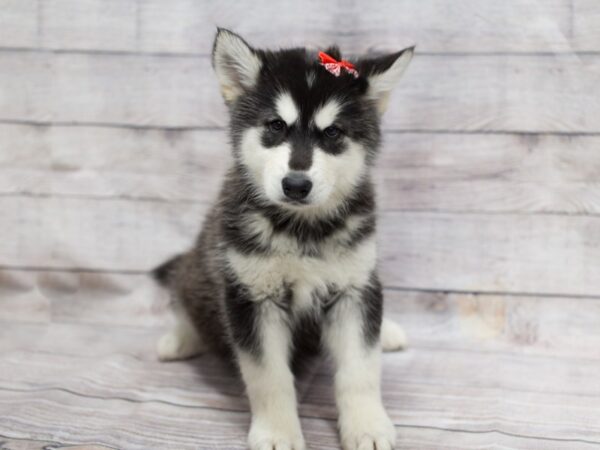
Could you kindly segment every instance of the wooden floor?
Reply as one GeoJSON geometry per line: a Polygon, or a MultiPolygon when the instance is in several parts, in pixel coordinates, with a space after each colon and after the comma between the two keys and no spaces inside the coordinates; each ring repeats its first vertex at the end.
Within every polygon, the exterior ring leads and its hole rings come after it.
{"type": "MultiPolygon", "coordinates": [[[[5,448],[45,448],[48,442],[124,448],[243,448],[249,422],[248,407],[240,382],[227,366],[209,354],[188,362],[158,363],[154,353],[155,341],[167,321],[165,299],[145,276],[90,273],[31,272],[2,276],[11,298],[1,312],[0,349],[0,415],[5,448]]],[[[412,449],[518,448],[580,449],[600,447],[600,327],[600,302],[588,299],[431,293],[386,289],[387,313],[405,326],[412,343],[406,352],[384,355],[383,386],[385,403],[398,430],[399,448],[412,449]]],[[[308,443],[313,449],[338,449],[330,372],[325,360],[299,379],[298,387],[301,418],[308,443]]]]}
{"type": "MultiPolygon", "coordinates": [[[[216,24],[234,29],[256,45],[339,43],[345,52],[364,52],[371,48],[395,50],[417,43],[417,54],[394,96],[383,124],[384,144],[376,170],[380,201],[380,260],[388,314],[406,328],[410,342],[407,352],[384,355],[383,378],[384,401],[398,430],[398,449],[600,449],[600,5],[597,0],[415,1],[283,1],[274,6],[272,1],[145,0],[0,0],[0,363],[0,449],[98,448],[141,449],[243,449],[249,422],[248,404],[239,379],[211,354],[186,362],[162,364],[155,359],[154,343],[171,321],[164,296],[145,276],[150,267],[190,245],[229,161],[226,132],[227,117],[208,58],[216,24]]],[[[322,360],[298,382],[299,409],[307,442],[314,449],[339,449],[329,365],[322,360]]]]}

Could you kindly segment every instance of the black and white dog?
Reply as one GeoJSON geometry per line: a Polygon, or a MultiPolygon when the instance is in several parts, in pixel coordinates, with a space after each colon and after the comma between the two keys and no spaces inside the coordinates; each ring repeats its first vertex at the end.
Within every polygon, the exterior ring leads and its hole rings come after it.
{"type": "Polygon", "coordinates": [[[244,380],[253,415],[248,441],[252,450],[302,450],[305,446],[298,417],[293,373],[300,354],[315,353],[322,347],[330,353],[335,367],[335,390],[342,444],[345,449],[391,450],[395,441],[395,430],[382,405],[380,389],[380,350],[395,350],[405,345],[404,333],[399,326],[382,318],[382,289],[376,269],[375,201],[370,172],[380,143],[380,121],[392,89],[412,58],[413,48],[382,56],[344,62],[336,46],[319,53],[302,48],[268,51],[251,48],[240,36],[219,28],[214,44],[212,60],[230,116],[230,132],[234,161],[224,181],[220,197],[209,213],[194,249],[157,267],[153,275],[173,294],[178,320],[176,327],[160,339],[157,352],[162,360],[184,359],[213,348],[234,358],[244,380]]]}

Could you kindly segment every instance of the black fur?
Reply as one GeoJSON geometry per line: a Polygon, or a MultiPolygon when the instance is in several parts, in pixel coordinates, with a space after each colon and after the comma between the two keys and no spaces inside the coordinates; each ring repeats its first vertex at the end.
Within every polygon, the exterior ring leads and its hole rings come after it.
{"type": "Polygon", "coordinates": [[[168,260],[157,267],[153,269],[151,273],[153,277],[160,285],[165,286],[169,285],[178,264],[181,258],[181,255],[177,255],[168,260]]]}
{"type": "Polygon", "coordinates": [[[382,287],[377,275],[373,272],[369,284],[363,287],[361,294],[361,302],[363,317],[363,328],[364,338],[367,344],[372,345],[377,342],[380,333],[383,311],[383,304],[382,287]]]}
{"type": "Polygon", "coordinates": [[[225,298],[225,302],[227,314],[231,322],[231,331],[234,342],[238,347],[255,355],[260,355],[261,351],[259,338],[257,328],[257,320],[259,320],[260,310],[260,304],[253,300],[251,295],[246,287],[241,284],[231,276],[228,276],[226,281],[225,298]]]}

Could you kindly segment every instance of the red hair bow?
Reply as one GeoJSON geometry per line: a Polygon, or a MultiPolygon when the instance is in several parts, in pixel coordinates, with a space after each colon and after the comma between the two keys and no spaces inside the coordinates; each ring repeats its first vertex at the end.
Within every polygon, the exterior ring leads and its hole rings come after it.
{"type": "Polygon", "coordinates": [[[345,60],[338,61],[329,55],[323,52],[319,52],[319,56],[321,65],[332,74],[337,77],[340,75],[342,67],[348,72],[356,78],[359,76],[358,72],[353,64],[345,60]]]}

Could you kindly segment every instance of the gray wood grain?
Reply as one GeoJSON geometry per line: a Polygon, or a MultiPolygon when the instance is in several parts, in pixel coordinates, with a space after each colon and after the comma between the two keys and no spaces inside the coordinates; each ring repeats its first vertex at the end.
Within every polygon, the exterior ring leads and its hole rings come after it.
{"type": "MultiPolygon", "coordinates": [[[[401,449],[583,449],[600,447],[600,333],[597,326],[600,315],[600,183],[600,105],[594,96],[600,79],[600,8],[596,0],[418,2],[381,0],[369,5],[345,0],[268,2],[162,0],[0,0],[0,383],[0,449],[81,448],[242,449],[250,418],[242,385],[234,372],[210,354],[188,362],[161,364],[155,359],[155,341],[171,322],[167,298],[143,272],[162,259],[189,246],[229,160],[225,134],[226,115],[208,58],[216,24],[233,28],[258,46],[296,44],[318,47],[336,40],[346,52],[393,50],[417,43],[417,56],[395,95],[384,123],[385,141],[377,169],[380,195],[381,268],[385,282],[386,314],[404,326],[410,341],[409,351],[383,356],[383,398],[396,425],[401,449]]],[[[298,382],[299,409],[308,443],[313,449],[338,449],[330,364],[319,359],[298,382]]]]}
{"type": "Polygon", "coordinates": [[[67,448],[71,450],[101,450],[112,449],[112,447],[94,444],[70,444],[62,442],[27,439],[17,439],[0,436],[0,443],[2,450],[41,450],[67,448]]]}
{"type": "MultiPolygon", "coordinates": [[[[384,210],[403,210],[475,212],[563,213],[600,214],[600,154],[597,150],[600,138],[596,136],[450,134],[392,133],[384,133],[384,143],[379,157],[375,178],[379,186],[380,207],[384,210]]],[[[0,125],[0,140],[8,144],[0,156],[0,194],[50,195],[101,198],[149,199],[211,203],[217,195],[222,176],[231,159],[226,130],[138,130],[107,127],[52,127],[21,125],[0,125]]]]}
{"type": "Polygon", "coordinates": [[[600,6],[593,0],[573,0],[573,41],[576,48],[585,51],[598,51],[598,44],[600,41],[600,6]]]}
{"type": "MultiPolygon", "coordinates": [[[[389,286],[442,290],[545,293],[569,295],[599,295],[600,233],[597,217],[558,215],[544,215],[408,212],[384,211],[380,213],[379,230],[380,248],[380,265],[384,282],[389,286]]],[[[205,204],[148,201],[106,200],[99,201],[75,198],[0,197],[0,228],[5,230],[5,239],[0,241],[0,265],[14,267],[83,268],[101,270],[146,271],[164,259],[189,247],[200,227],[201,219],[207,208],[205,204]]]]}
{"type": "Polygon", "coordinates": [[[360,3],[346,1],[316,2],[287,1],[280,4],[276,21],[266,19],[273,13],[271,3],[264,1],[253,2],[253,8],[248,8],[242,3],[230,1],[214,3],[208,5],[182,0],[167,5],[159,0],[153,0],[142,4],[141,36],[143,49],[149,51],[207,52],[206,43],[211,41],[216,25],[225,26],[237,31],[257,45],[272,45],[274,35],[281,44],[303,45],[307,43],[321,47],[335,41],[349,51],[364,51],[372,47],[395,49],[416,43],[423,52],[518,51],[569,50],[569,5],[567,1],[525,2],[489,2],[465,1],[455,4],[437,0],[414,2],[377,1],[367,9],[360,3]],[[168,26],[169,22],[185,24],[178,29],[168,26]],[[535,15],[540,24],[532,24],[529,19],[535,15]]]}
{"type": "MultiPolygon", "coordinates": [[[[383,383],[386,405],[395,423],[401,427],[452,430],[474,433],[487,433],[494,430],[510,435],[539,437],[542,441],[553,440],[597,442],[600,432],[598,416],[598,384],[593,382],[599,368],[597,359],[522,355],[516,346],[509,352],[467,351],[429,348],[417,346],[406,352],[385,355],[383,383]]],[[[197,420],[204,437],[224,439],[227,431],[218,427],[213,430],[196,413],[212,411],[211,420],[226,420],[242,440],[247,421],[247,405],[240,382],[227,367],[209,354],[187,363],[165,364],[115,353],[118,349],[129,352],[128,348],[149,348],[150,342],[130,340],[131,329],[112,326],[108,335],[106,327],[95,329],[94,335],[112,343],[113,351],[101,355],[95,346],[88,347],[82,335],[71,332],[71,340],[60,346],[54,343],[54,351],[38,351],[33,341],[33,350],[15,350],[2,353],[3,371],[0,375],[0,403],[17,396],[21,405],[7,422],[11,429],[30,427],[38,432],[44,403],[51,406],[54,400],[63,403],[62,415],[69,415],[68,406],[74,403],[78,409],[89,407],[102,410],[102,403],[113,412],[112,420],[127,423],[129,429],[139,426],[136,419],[149,408],[152,416],[173,415],[177,409],[186,413],[176,417],[197,420]],[[243,414],[243,423],[232,421],[224,413],[243,414]],[[27,416],[21,417],[19,411],[32,402],[27,416]],[[136,404],[136,415],[125,419],[136,404]],[[40,396],[45,402],[36,407],[40,396]]],[[[299,385],[300,413],[304,418],[326,424],[335,418],[329,365],[320,365],[312,375],[301,379],[299,385]]],[[[182,439],[180,429],[192,430],[189,425],[165,422],[161,424],[182,439]]],[[[94,417],[95,422],[78,422],[79,428],[85,429],[93,424],[109,430],[102,417],[94,417]]],[[[126,448],[135,445],[126,433],[116,436],[126,448]]],[[[155,433],[145,423],[137,434],[155,433]]],[[[81,436],[81,432],[66,428],[71,436],[81,436]]],[[[166,438],[152,434],[157,443],[166,438]]],[[[93,327],[82,327],[89,336],[93,327]]],[[[316,428],[310,423],[308,434],[316,428]]],[[[104,432],[102,442],[108,442],[104,432]]]]}
{"type": "MultiPolygon", "coordinates": [[[[401,323],[408,333],[412,347],[423,347],[456,351],[482,351],[505,352],[518,348],[522,354],[571,358],[600,358],[600,333],[596,326],[600,311],[600,302],[590,298],[557,297],[425,292],[391,289],[384,290],[386,315],[401,323]]],[[[68,336],[69,332],[86,337],[85,341],[93,341],[92,335],[85,334],[86,324],[92,327],[91,334],[105,326],[119,326],[141,328],[139,338],[147,343],[145,359],[153,359],[152,350],[154,327],[167,327],[171,322],[167,307],[167,297],[147,275],[89,272],[73,272],[1,270],[0,275],[1,297],[0,321],[43,327],[50,321],[60,323],[60,327],[55,324],[52,345],[65,349],[68,343],[61,340],[61,336],[68,336]],[[64,325],[64,333],[57,332],[64,325]]],[[[27,343],[20,334],[13,341],[8,331],[2,337],[20,348],[27,343]]],[[[109,340],[102,352],[109,352],[111,344],[109,340]]]]}
{"type": "MultiPolygon", "coordinates": [[[[384,119],[385,129],[413,130],[556,132],[597,132],[600,128],[600,105],[588,98],[600,81],[600,62],[592,55],[571,56],[461,55],[417,55],[392,97],[390,109],[384,119]]],[[[166,60],[159,56],[26,53],[0,52],[0,82],[6,91],[0,99],[0,120],[79,123],[121,124],[134,126],[199,127],[225,126],[226,121],[225,108],[220,96],[208,57],[171,57],[166,60]]]]}
{"type": "MultiPolygon", "coordinates": [[[[142,448],[151,445],[178,448],[243,448],[248,419],[248,407],[239,378],[213,355],[206,355],[189,362],[163,364],[155,360],[154,344],[160,333],[156,319],[168,322],[164,298],[153,297],[148,278],[135,275],[3,271],[3,299],[19,294],[34,314],[43,296],[27,300],[41,285],[47,313],[28,323],[25,314],[6,322],[15,303],[5,303],[0,321],[0,414],[4,417],[2,435],[12,438],[52,440],[74,444],[93,443],[121,448],[142,448]],[[54,434],[57,413],[61,420],[61,439],[54,434]]],[[[399,448],[433,448],[435,439],[442,435],[449,449],[501,444],[509,448],[585,448],[600,443],[599,386],[595,381],[599,367],[595,301],[588,299],[482,296],[386,290],[387,313],[406,326],[412,346],[406,352],[384,355],[383,397],[400,434],[399,448]],[[580,333],[591,337],[582,348],[580,333]]],[[[298,383],[301,416],[309,444],[317,448],[337,448],[330,365],[318,363],[298,383]]]]}
{"type": "Polygon", "coordinates": [[[122,51],[135,51],[137,34],[137,8],[136,1],[130,0],[52,0],[41,2],[41,18],[42,46],[55,49],[84,49],[122,51]]]}
{"type": "MultiPolygon", "coordinates": [[[[363,51],[372,46],[389,49],[416,43],[425,52],[528,52],[569,51],[574,48],[598,48],[593,44],[594,30],[584,23],[571,23],[570,1],[566,0],[535,2],[510,1],[498,3],[467,1],[454,5],[438,0],[428,0],[417,3],[405,2],[379,1],[367,10],[358,3],[341,0],[324,3],[315,1],[288,1],[280,3],[277,20],[269,20],[273,12],[272,4],[265,0],[254,2],[252,9],[236,1],[208,2],[177,0],[166,3],[159,0],[144,1],[139,4],[139,23],[128,18],[137,4],[132,0],[123,0],[116,2],[60,0],[43,2],[43,19],[40,24],[43,36],[42,45],[47,48],[105,50],[134,50],[133,32],[138,35],[140,50],[148,52],[183,53],[208,53],[216,25],[229,27],[243,34],[258,45],[270,45],[275,35],[282,44],[311,44],[322,47],[336,41],[350,51],[363,51]]],[[[583,11],[593,7],[593,3],[576,2],[575,7],[583,11]]]]}
{"type": "Polygon", "coordinates": [[[0,0],[0,46],[5,47],[14,47],[30,48],[38,46],[38,2],[33,0],[0,0]]]}

